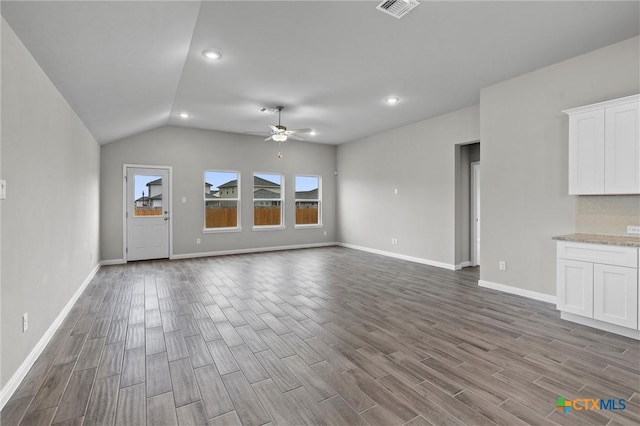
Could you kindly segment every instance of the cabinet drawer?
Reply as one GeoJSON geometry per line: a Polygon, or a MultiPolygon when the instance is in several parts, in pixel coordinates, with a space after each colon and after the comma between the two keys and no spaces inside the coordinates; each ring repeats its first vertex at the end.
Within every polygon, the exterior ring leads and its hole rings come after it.
{"type": "Polygon", "coordinates": [[[558,241],[557,246],[557,258],[584,261],[612,265],[630,267],[638,267],[638,249],[634,248],[609,245],[590,244],[558,241]]]}

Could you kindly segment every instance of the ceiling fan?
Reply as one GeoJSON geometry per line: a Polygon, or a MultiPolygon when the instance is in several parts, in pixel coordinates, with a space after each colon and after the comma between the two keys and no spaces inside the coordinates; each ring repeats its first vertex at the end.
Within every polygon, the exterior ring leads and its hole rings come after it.
{"type": "Polygon", "coordinates": [[[306,139],[297,135],[312,132],[312,129],[307,128],[303,129],[289,129],[285,126],[281,124],[281,112],[284,107],[282,106],[276,106],[274,109],[278,111],[278,125],[267,125],[272,130],[269,132],[245,132],[249,134],[270,135],[264,140],[267,141],[272,140],[278,142],[283,142],[290,138],[296,140],[303,141],[306,139]]]}

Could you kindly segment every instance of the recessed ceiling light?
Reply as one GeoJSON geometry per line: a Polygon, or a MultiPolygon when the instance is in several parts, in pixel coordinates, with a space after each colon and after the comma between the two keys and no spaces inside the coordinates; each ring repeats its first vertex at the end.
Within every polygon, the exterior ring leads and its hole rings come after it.
{"type": "Polygon", "coordinates": [[[309,135],[312,136],[316,136],[317,134],[318,133],[314,130],[313,130],[309,132],[309,135]]]}
{"type": "Polygon", "coordinates": [[[203,51],[203,56],[204,56],[208,59],[215,60],[220,59],[222,55],[219,52],[211,50],[207,50],[203,51]]]}
{"type": "Polygon", "coordinates": [[[393,97],[393,96],[385,99],[386,103],[393,105],[399,102],[400,99],[397,97],[393,97]]]}
{"type": "Polygon", "coordinates": [[[190,117],[190,114],[186,112],[181,112],[180,114],[179,112],[179,117],[185,119],[186,119],[190,117]]]}

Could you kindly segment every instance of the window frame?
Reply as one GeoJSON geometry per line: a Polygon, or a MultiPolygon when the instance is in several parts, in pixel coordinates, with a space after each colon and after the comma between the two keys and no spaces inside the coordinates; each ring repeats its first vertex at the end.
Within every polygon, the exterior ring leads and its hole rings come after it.
{"type": "Polygon", "coordinates": [[[236,170],[206,169],[203,174],[203,230],[203,234],[216,233],[241,232],[242,230],[241,217],[242,219],[241,210],[241,186],[242,184],[240,171],[236,170]],[[237,217],[236,221],[237,225],[234,227],[227,227],[207,228],[206,223],[206,219],[207,201],[214,201],[222,199],[224,198],[213,199],[204,197],[204,191],[207,181],[207,173],[235,173],[237,177],[237,189],[235,192],[235,197],[225,197],[224,201],[236,201],[237,217]]]}
{"type": "Polygon", "coordinates": [[[267,172],[252,172],[252,231],[259,231],[284,230],[286,229],[285,220],[285,177],[283,173],[267,172]],[[266,201],[264,200],[273,201],[280,201],[280,225],[255,225],[255,205],[256,201],[266,201]],[[256,175],[266,175],[279,176],[281,181],[280,186],[280,198],[255,198],[255,179],[256,175]]]}
{"type": "Polygon", "coordinates": [[[296,210],[298,202],[308,202],[310,201],[318,203],[318,223],[312,224],[298,224],[295,222],[297,219],[297,213],[294,220],[294,229],[302,229],[323,228],[322,213],[322,175],[306,174],[295,174],[294,177],[294,211],[296,210]],[[295,198],[296,190],[296,177],[313,177],[318,179],[318,199],[301,199],[295,198]]]}

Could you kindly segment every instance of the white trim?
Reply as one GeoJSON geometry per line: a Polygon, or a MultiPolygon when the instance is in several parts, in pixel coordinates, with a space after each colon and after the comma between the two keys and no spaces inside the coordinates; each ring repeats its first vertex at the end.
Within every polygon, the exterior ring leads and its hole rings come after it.
{"type": "Polygon", "coordinates": [[[478,236],[480,232],[480,223],[479,218],[481,213],[480,208],[480,195],[481,168],[480,161],[470,162],[471,168],[471,231],[470,235],[471,259],[470,266],[479,266],[478,240],[478,236]]]}
{"type": "Polygon", "coordinates": [[[474,266],[471,261],[464,261],[456,265],[455,266],[455,270],[461,270],[462,268],[474,266]]]}
{"type": "Polygon", "coordinates": [[[102,265],[105,266],[114,265],[125,264],[128,262],[124,259],[110,259],[108,260],[103,260],[99,263],[102,265]]]}
{"type": "Polygon", "coordinates": [[[481,287],[487,288],[507,293],[525,297],[536,300],[551,303],[555,305],[557,302],[556,296],[546,294],[528,290],[506,285],[483,280],[479,280],[477,284],[481,287]]]}
{"type": "Polygon", "coordinates": [[[601,109],[624,104],[632,103],[640,101],[640,94],[635,94],[637,95],[633,95],[592,104],[577,107],[564,110],[562,112],[569,115],[574,114],[590,111],[596,109],[601,109]]]}
{"type": "Polygon", "coordinates": [[[261,225],[255,226],[255,224],[252,228],[252,231],[279,231],[286,230],[286,227],[283,225],[261,225]]]}
{"type": "Polygon", "coordinates": [[[294,229],[298,230],[305,229],[322,229],[324,225],[320,224],[302,224],[300,225],[294,225],[294,229]]]}
{"type": "Polygon", "coordinates": [[[242,227],[223,227],[219,228],[204,228],[202,231],[203,234],[227,233],[240,232],[242,232],[242,227]]]}
{"type": "Polygon", "coordinates": [[[404,255],[396,253],[360,246],[355,245],[346,243],[338,243],[338,245],[343,247],[367,252],[381,255],[413,262],[446,269],[452,270],[456,270],[456,265],[411,256],[404,255]]]}
{"type": "Polygon", "coordinates": [[[315,243],[294,245],[282,246],[277,246],[258,248],[237,249],[231,250],[225,250],[210,252],[189,253],[174,255],[169,259],[173,260],[206,257],[220,256],[238,254],[256,253],[265,252],[289,250],[323,247],[334,246],[341,245],[336,242],[328,242],[326,243],[315,243]]]}
{"type": "Polygon", "coordinates": [[[0,391],[0,410],[4,407],[41,354],[78,299],[101,267],[99,262],[89,274],[49,327],[45,333],[37,343],[19,367],[0,391]]]}
{"type": "Polygon", "coordinates": [[[567,312],[561,312],[561,319],[587,326],[628,337],[636,340],[640,340],[640,331],[624,327],[590,318],[585,317],[567,312]]]}

